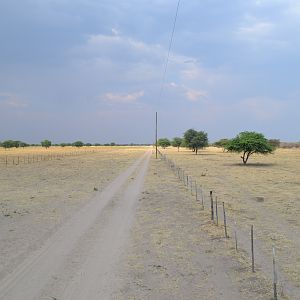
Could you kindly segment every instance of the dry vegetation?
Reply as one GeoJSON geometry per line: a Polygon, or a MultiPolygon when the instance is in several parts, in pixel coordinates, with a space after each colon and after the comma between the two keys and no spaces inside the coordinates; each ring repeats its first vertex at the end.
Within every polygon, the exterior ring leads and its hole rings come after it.
{"type": "MultiPolygon", "coordinates": [[[[1,192],[0,207],[0,279],[33,250],[54,231],[76,210],[93,196],[96,192],[101,190],[124,169],[145,152],[145,147],[97,147],[96,152],[77,156],[69,156],[53,160],[29,164],[7,165],[0,164],[0,188],[1,192]]],[[[34,148],[23,149],[29,154],[51,153],[53,154],[66,149],[51,147],[50,149],[34,148]]],[[[12,155],[23,153],[22,149],[7,150],[12,155]]]]}
{"type": "Polygon", "coordinates": [[[299,217],[300,209],[300,151],[296,149],[278,149],[273,155],[265,156],[255,156],[251,157],[248,165],[241,165],[238,154],[225,153],[216,148],[208,148],[202,151],[196,156],[191,151],[183,150],[179,152],[175,149],[170,148],[163,151],[180,166],[200,184],[206,193],[206,206],[208,206],[208,194],[211,189],[218,196],[219,202],[223,201],[227,204],[230,222],[236,221],[238,227],[243,234],[248,234],[251,225],[255,225],[256,244],[260,245],[259,255],[267,261],[271,261],[270,257],[272,246],[276,247],[283,281],[290,281],[294,287],[299,288],[300,276],[300,221],[299,217]]]}
{"type": "Polygon", "coordinates": [[[225,239],[222,228],[214,226],[210,221],[209,210],[201,210],[201,205],[191,195],[170,169],[168,169],[164,161],[154,159],[151,163],[144,190],[138,209],[135,224],[132,230],[132,238],[127,256],[123,257],[123,266],[121,274],[123,288],[114,295],[114,299],[224,299],[228,300],[237,299],[271,299],[272,291],[272,282],[265,277],[261,272],[256,272],[254,276],[249,265],[249,258],[241,251],[236,253],[231,240],[225,239]]]}

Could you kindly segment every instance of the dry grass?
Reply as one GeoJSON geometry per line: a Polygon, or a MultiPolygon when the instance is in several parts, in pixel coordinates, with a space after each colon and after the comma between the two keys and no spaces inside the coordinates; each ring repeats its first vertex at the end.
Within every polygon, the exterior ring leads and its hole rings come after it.
{"type": "MultiPolygon", "coordinates": [[[[0,207],[0,279],[10,269],[21,260],[25,254],[36,247],[40,241],[44,239],[82,205],[88,201],[94,194],[101,190],[124,169],[128,166],[146,151],[146,147],[98,147],[96,152],[78,156],[69,156],[52,160],[31,164],[9,165],[11,166],[0,165],[0,188],[1,192],[0,207]]],[[[39,149],[23,149],[32,153],[63,151],[54,147],[47,150],[39,149]]]]}
{"type": "Polygon", "coordinates": [[[132,239],[127,257],[123,258],[124,268],[121,273],[123,281],[123,288],[116,299],[263,299],[271,299],[272,285],[259,271],[253,275],[249,266],[249,259],[242,252],[236,253],[232,246],[232,240],[225,240],[222,228],[214,226],[210,221],[208,210],[202,210],[200,203],[195,200],[181,183],[167,167],[164,161],[154,159],[151,163],[145,185],[145,189],[141,197],[135,224],[132,230],[132,239]]]}
{"type": "Polygon", "coordinates": [[[299,217],[300,209],[300,149],[279,149],[273,155],[265,156],[256,156],[250,157],[248,166],[242,165],[238,154],[224,153],[220,149],[212,147],[202,151],[196,156],[191,151],[183,150],[179,152],[175,149],[170,148],[163,151],[172,159],[200,184],[206,192],[206,197],[211,189],[220,201],[224,201],[229,209],[229,219],[237,221],[239,227],[247,231],[254,223],[256,236],[262,243],[262,247],[265,253],[270,253],[272,246],[276,246],[280,265],[284,272],[285,276],[297,286],[300,281],[300,221],[299,217]]]}
{"type": "Polygon", "coordinates": [[[74,147],[68,146],[64,147],[56,146],[52,146],[46,149],[46,148],[39,146],[35,147],[16,148],[12,148],[6,149],[0,146],[0,164],[6,164],[6,160],[9,165],[32,163],[32,161],[50,160],[55,159],[59,156],[61,158],[67,156],[76,156],[84,154],[93,153],[114,153],[118,154],[120,150],[131,152],[144,147],[118,146],[108,146],[74,147]]]}

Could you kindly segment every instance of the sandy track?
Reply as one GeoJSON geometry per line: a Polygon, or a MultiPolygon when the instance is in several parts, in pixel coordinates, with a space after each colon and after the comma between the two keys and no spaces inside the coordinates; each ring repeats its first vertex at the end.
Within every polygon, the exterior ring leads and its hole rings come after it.
{"type": "MultiPolygon", "coordinates": [[[[84,235],[88,235],[89,230],[101,215],[106,206],[107,206],[134,172],[138,170],[135,180],[131,183],[117,203],[109,216],[109,220],[101,230],[99,235],[92,248],[89,257],[77,272],[71,281],[65,284],[67,287],[64,291],[63,299],[94,299],[98,297],[105,298],[109,293],[108,281],[105,280],[112,276],[113,265],[112,262],[116,261],[121,249],[122,244],[126,239],[126,233],[129,233],[130,225],[134,216],[134,204],[139,194],[145,175],[150,157],[150,152],[147,152],[144,156],[137,160],[134,164],[121,174],[96,197],[79,211],[52,236],[41,248],[36,251],[15,270],[0,283],[0,299],[14,300],[41,299],[41,295],[45,295],[45,288],[52,278],[59,276],[60,269],[66,259],[70,259],[69,255],[78,246],[80,246],[79,241],[84,235]],[[101,285],[105,285],[106,288],[101,289],[101,285]],[[101,291],[106,295],[100,295],[101,291]]],[[[59,299],[61,295],[56,296],[48,295],[48,299],[52,297],[59,299]]]]}

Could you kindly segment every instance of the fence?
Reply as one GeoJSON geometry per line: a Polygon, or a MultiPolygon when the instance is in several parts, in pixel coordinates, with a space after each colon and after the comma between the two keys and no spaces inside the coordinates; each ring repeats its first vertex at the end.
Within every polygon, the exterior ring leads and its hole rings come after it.
{"type": "MultiPolygon", "coordinates": [[[[228,233],[229,228],[225,202],[222,202],[221,204],[223,219],[223,225],[220,224],[219,219],[219,207],[220,203],[217,197],[213,195],[213,191],[209,191],[209,197],[206,197],[204,190],[201,185],[197,184],[199,183],[181,167],[177,166],[175,162],[169,158],[159,150],[158,151],[161,159],[165,161],[169,167],[179,179],[195,199],[201,203],[201,208],[204,210],[206,206],[210,209],[210,218],[213,223],[217,226],[222,225],[224,229],[224,238],[228,239],[231,237],[228,233]]],[[[279,277],[277,264],[275,254],[275,248],[273,246],[272,251],[271,259],[272,265],[267,269],[272,271],[273,283],[273,299],[278,300],[278,284],[279,282],[278,277],[279,277]]],[[[255,271],[254,230],[253,224],[250,229],[249,240],[250,248],[249,253],[251,253],[251,269],[254,274],[255,271]]],[[[232,230],[233,234],[235,249],[237,251],[239,251],[237,225],[235,221],[232,230]]],[[[281,294],[283,294],[283,283],[281,283],[281,294]]]]}
{"type": "Polygon", "coordinates": [[[94,153],[97,151],[95,150],[83,150],[81,151],[75,151],[59,153],[39,154],[16,155],[4,155],[0,156],[0,165],[10,166],[14,166],[22,164],[29,164],[46,161],[57,160],[64,158],[64,157],[77,156],[85,154],[94,153]]]}

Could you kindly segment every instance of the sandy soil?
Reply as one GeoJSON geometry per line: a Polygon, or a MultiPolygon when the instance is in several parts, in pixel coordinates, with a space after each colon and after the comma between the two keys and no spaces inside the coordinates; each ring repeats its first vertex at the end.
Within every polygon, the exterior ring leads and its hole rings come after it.
{"type": "MultiPolygon", "coordinates": [[[[152,158],[149,165],[150,154],[146,148],[119,149],[115,148],[114,152],[108,151],[34,164],[5,167],[0,174],[2,192],[0,222],[0,263],[0,299],[40,299],[236,299],[272,299],[272,284],[269,268],[263,269],[263,263],[269,263],[270,257],[261,254],[256,265],[256,272],[252,274],[247,246],[248,227],[255,221],[256,251],[264,251],[275,242],[259,234],[260,230],[274,229],[268,213],[285,221],[283,210],[276,207],[281,201],[270,204],[266,194],[255,198],[260,187],[254,188],[255,194],[249,194],[246,183],[257,181],[257,185],[266,180],[266,173],[258,179],[261,169],[268,173],[270,166],[279,169],[273,173],[283,171],[287,182],[297,182],[297,161],[294,157],[287,159],[286,152],[276,158],[276,164],[257,164],[251,167],[246,179],[241,175],[247,169],[233,162],[237,157],[230,154],[224,154],[213,149],[195,157],[189,152],[178,153],[168,149],[168,154],[184,167],[202,187],[205,192],[205,210],[167,165],[165,161],[152,158]],[[233,238],[224,239],[224,228],[211,223],[207,195],[211,188],[221,201],[225,201],[228,209],[229,234],[232,238],[232,221],[236,219],[238,226],[239,252],[235,251],[233,238]],[[295,176],[289,177],[290,168],[295,176]],[[225,163],[223,154],[230,160],[225,163]]],[[[285,258],[278,255],[282,271],[281,283],[293,292],[297,287],[296,279],[283,269],[285,258]]],[[[281,254],[282,241],[276,233],[276,249],[281,254]]],[[[290,250],[291,259],[297,259],[297,254],[290,250]]],[[[286,241],[292,231],[282,238],[286,241]]],[[[297,299],[292,292],[290,299],[297,299]]],[[[282,230],[287,230],[284,223],[282,230]]],[[[297,244],[297,238],[292,243],[297,244]]]]}
{"type": "Polygon", "coordinates": [[[299,219],[300,205],[300,151],[296,149],[279,149],[273,155],[265,156],[256,156],[250,157],[249,165],[245,166],[240,163],[239,154],[223,153],[221,149],[209,148],[200,152],[198,156],[187,150],[178,151],[170,148],[164,152],[179,165],[201,185],[205,193],[205,205],[209,207],[209,199],[208,195],[210,190],[218,197],[219,203],[223,200],[228,208],[229,220],[231,224],[231,234],[233,234],[233,225],[236,221],[240,237],[240,242],[244,241],[245,250],[249,252],[249,242],[247,242],[251,225],[254,225],[258,266],[271,276],[272,268],[272,245],[276,248],[278,263],[280,271],[280,284],[284,294],[296,300],[300,293],[300,254],[299,250],[300,242],[300,223],[299,219]]]}
{"type": "Polygon", "coordinates": [[[127,239],[126,233],[129,233],[130,224],[134,217],[134,205],[141,189],[151,153],[149,151],[118,176],[100,193],[79,210],[66,222],[38,249],[30,254],[20,265],[0,282],[0,298],[9,300],[36,299],[108,299],[109,291],[111,283],[110,279],[113,275],[114,264],[118,259],[119,252],[123,249],[123,241],[127,239]],[[118,192],[122,193],[114,200],[113,198],[118,192]],[[123,188],[128,180],[133,181],[123,188]],[[136,170],[135,178],[131,177],[136,170]]]}
{"type": "Polygon", "coordinates": [[[44,161],[38,163],[6,167],[0,165],[0,188],[1,192],[0,207],[0,280],[12,270],[52,234],[77,210],[105,188],[118,174],[145,152],[145,148],[116,148],[110,150],[74,157],[66,157],[58,160],[44,161]]]}
{"type": "Polygon", "coordinates": [[[232,243],[224,238],[223,229],[217,228],[210,222],[208,211],[203,211],[201,206],[167,167],[164,161],[154,159],[151,163],[144,190],[137,212],[136,220],[134,225],[126,254],[122,258],[120,270],[120,284],[121,288],[114,293],[113,299],[271,299],[272,284],[260,272],[252,273],[248,262],[243,256],[243,252],[235,253],[232,243]]]}

